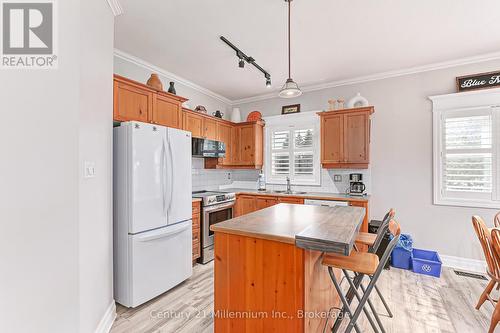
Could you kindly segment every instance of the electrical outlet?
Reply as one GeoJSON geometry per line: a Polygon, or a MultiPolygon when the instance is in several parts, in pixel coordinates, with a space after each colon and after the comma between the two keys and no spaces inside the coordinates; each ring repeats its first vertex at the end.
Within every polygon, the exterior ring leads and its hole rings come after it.
{"type": "Polygon", "coordinates": [[[84,177],[87,178],[94,178],[96,175],[95,162],[93,162],[85,161],[84,166],[84,177]]]}
{"type": "Polygon", "coordinates": [[[334,182],[342,182],[342,175],[334,175],[334,182]]]}
{"type": "Polygon", "coordinates": [[[231,172],[228,172],[227,176],[228,180],[231,180],[231,172]]]}

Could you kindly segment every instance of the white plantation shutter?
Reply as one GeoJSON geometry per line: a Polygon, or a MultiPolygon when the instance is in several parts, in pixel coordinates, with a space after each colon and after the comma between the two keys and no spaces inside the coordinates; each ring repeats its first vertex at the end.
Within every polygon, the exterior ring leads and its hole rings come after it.
{"type": "MultiPolygon", "coordinates": [[[[320,181],[319,177],[320,173],[319,160],[319,133],[317,123],[319,123],[316,118],[311,118],[315,121],[310,121],[309,124],[302,122],[294,124],[292,120],[287,127],[279,126],[266,125],[267,136],[266,161],[266,176],[267,182],[274,183],[283,183],[288,176],[291,180],[292,184],[313,185],[319,185],[320,181]]],[[[285,117],[286,121],[292,117],[285,117]]]]}
{"type": "Polygon", "coordinates": [[[492,114],[485,115],[472,115],[466,116],[462,115],[445,117],[443,124],[444,128],[443,149],[444,154],[443,159],[443,187],[445,191],[456,191],[474,193],[487,193],[491,195],[493,188],[492,169],[493,163],[492,126],[492,114]]]}
{"type": "Polygon", "coordinates": [[[497,189],[498,178],[495,173],[498,163],[498,154],[500,147],[498,143],[500,130],[494,108],[486,107],[467,110],[442,112],[440,118],[440,168],[439,173],[440,193],[440,202],[448,201],[460,205],[481,206],[495,204],[498,198],[497,189]]]}

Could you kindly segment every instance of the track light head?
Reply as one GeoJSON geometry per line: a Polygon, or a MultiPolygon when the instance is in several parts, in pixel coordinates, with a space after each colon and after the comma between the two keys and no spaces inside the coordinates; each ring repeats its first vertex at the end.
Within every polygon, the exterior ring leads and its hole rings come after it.
{"type": "Polygon", "coordinates": [[[272,79],[268,78],[266,80],[266,88],[271,88],[272,84],[271,86],[271,80],[272,79]]]}
{"type": "Polygon", "coordinates": [[[245,64],[245,62],[241,57],[239,60],[239,68],[244,68],[245,64]]]}

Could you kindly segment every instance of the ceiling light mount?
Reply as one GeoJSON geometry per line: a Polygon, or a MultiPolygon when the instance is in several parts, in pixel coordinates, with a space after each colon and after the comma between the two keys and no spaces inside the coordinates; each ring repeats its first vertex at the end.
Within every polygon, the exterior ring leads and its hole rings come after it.
{"type": "Polygon", "coordinates": [[[239,60],[238,63],[239,68],[244,68],[245,66],[245,62],[250,64],[254,66],[256,68],[263,73],[266,80],[266,87],[271,87],[271,75],[259,65],[256,63],[254,58],[249,56],[248,56],[228,40],[223,36],[220,36],[220,39],[236,52],[236,56],[237,56],[239,60]]]}
{"type": "Polygon", "coordinates": [[[285,0],[288,5],[288,78],[280,91],[279,96],[283,98],[292,98],[300,96],[302,93],[297,83],[292,80],[291,73],[291,16],[291,2],[294,0],[285,0]]]}

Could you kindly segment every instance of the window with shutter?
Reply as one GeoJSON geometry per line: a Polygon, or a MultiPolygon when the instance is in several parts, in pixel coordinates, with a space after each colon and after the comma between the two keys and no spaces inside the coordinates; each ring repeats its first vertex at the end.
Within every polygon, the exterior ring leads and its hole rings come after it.
{"type": "Polygon", "coordinates": [[[498,114],[500,108],[489,106],[481,107],[451,109],[440,111],[435,115],[435,140],[434,147],[439,150],[435,153],[434,169],[435,203],[477,207],[500,207],[500,202],[498,192],[499,177],[498,172],[500,145],[500,126],[498,114]]]}
{"type": "Polygon", "coordinates": [[[266,123],[266,161],[266,182],[279,184],[284,183],[288,176],[291,180],[292,184],[307,185],[320,185],[319,144],[319,119],[313,118],[314,114],[312,113],[311,119],[307,122],[301,121],[294,122],[292,117],[281,117],[281,120],[290,122],[285,126],[281,124],[266,123]]]}

